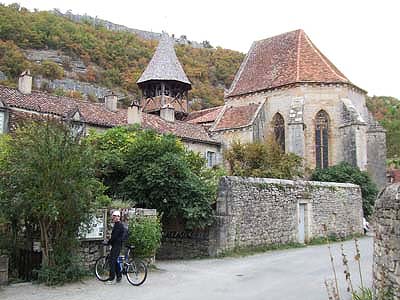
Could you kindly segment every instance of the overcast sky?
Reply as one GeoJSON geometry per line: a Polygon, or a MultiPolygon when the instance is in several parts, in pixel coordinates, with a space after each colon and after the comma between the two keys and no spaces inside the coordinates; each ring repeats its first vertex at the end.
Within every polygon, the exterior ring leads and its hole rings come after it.
{"type": "Polygon", "coordinates": [[[189,40],[199,41],[208,40],[214,47],[218,46],[247,53],[253,41],[263,39],[286,32],[302,28],[317,47],[356,85],[368,91],[370,95],[394,96],[400,100],[400,0],[280,0],[273,1],[263,0],[200,0],[196,1],[184,0],[152,0],[128,1],[116,0],[106,1],[64,0],[52,1],[44,0],[14,1],[0,0],[0,2],[7,4],[16,2],[29,9],[49,10],[57,7],[63,12],[70,10],[76,14],[86,14],[133,28],[157,32],[165,31],[176,36],[186,35],[189,40]]]}

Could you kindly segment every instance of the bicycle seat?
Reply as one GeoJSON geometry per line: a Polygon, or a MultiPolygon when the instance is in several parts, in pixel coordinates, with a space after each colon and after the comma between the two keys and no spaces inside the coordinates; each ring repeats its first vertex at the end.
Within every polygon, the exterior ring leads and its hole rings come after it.
{"type": "Polygon", "coordinates": [[[126,245],[126,249],[127,248],[131,250],[135,248],[135,246],[131,245],[126,245]]]}

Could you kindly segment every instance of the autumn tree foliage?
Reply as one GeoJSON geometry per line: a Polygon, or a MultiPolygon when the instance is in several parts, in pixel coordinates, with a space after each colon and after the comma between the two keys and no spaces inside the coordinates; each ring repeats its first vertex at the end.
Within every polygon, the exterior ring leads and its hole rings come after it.
{"type": "MultiPolygon", "coordinates": [[[[0,64],[0,70],[15,77],[21,73],[25,67],[22,62],[27,62],[20,50],[25,49],[49,49],[58,50],[67,55],[80,58],[88,66],[97,65],[96,69],[90,67],[85,75],[87,81],[104,85],[111,88],[121,88],[128,92],[138,95],[139,91],[136,82],[148,64],[154,52],[158,42],[153,40],[145,40],[132,33],[110,31],[101,26],[88,23],[90,22],[77,23],[49,12],[37,11],[31,12],[15,4],[7,6],[0,4],[0,39],[10,44],[14,55],[12,65],[18,70],[9,70],[10,64],[0,64]]],[[[240,52],[219,48],[213,48],[208,43],[206,48],[194,48],[188,45],[179,45],[175,47],[177,55],[192,84],[191,97],[201,99],[199,109],[223,104],[224,89],[228,88],[244,56],[240,52]]],[[[54,70],[50,75],[54,77],[54,70]]]]}
{"type": "Polygon", "coordinates": [[[287,179],[291,179],[302,176],[302,158],[292,153],[284,153],[275,141],[271,139],[266,142],[246,143],[242,143],[238,141],[233,142],[228,150],[224,151],[224,157],[228,163],[230,174],[235,176],[252,177],[278,178],[287,179]]]}

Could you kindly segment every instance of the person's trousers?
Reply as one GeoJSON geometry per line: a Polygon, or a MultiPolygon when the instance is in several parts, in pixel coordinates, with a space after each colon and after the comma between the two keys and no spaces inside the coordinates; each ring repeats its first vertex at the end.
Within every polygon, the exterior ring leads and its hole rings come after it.
{"type": "Polygon", "coordinates": [[[120,254],[121,248],[122,245],[113,245],[110,254],[110,271],[109,280],[114,280],[116,274],[117,278],[121,278],[121,271],[118,265],[117,259],[120,254]]]}

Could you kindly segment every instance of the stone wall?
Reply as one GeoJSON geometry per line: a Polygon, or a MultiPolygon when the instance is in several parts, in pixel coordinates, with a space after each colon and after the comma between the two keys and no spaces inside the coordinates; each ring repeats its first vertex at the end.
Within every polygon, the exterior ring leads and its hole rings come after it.
{"type": "Polygon", "coordinates": [[[298,181],[258,178],[223,177],[220,182],[216,208],[216,219],[213,225],[206,230],[193,232],[185,231],[182,224],[163,228],[164,233],[161,248],[157,254],[157,258],[164,259],[191,258],[202,256],[214,256],[235,248],[304,242],[326,235],[321,224],[327,224],[328,234],[344,237],[363,233],[362,220],[362,201],[360,188],[356,185],[351,184],[298,181]],[[304,226],[299,226],[299,219],[304,226]]]}
{"type": "MultiPolygon", "coordinates": [[[[82,259],[82,263],[86,268],[90,269],[94,266],[95,262],[100,256],[104,255],[110,251],[110,246],[103,246],[102,243],[103,239],[82,239],[80,245],[79,254],[82,259]]],[[[127,226],[129,219],[136,217],[147,216],[156,216],[157,214],[156,209],[149,209],[134,208],[130,209],[125,209],[121,210],[121,221],[127,226]]],[[[106,219],[107,226],[106,227],[105,239],[110,238],[112,229],[111,217],[112,211],[108,211],[106,219]]],[[[124,253],[125,249],[123,249],[121,253],[122,254],[124,253]]]]}
{"type": "MultiPolygon", "coordinates": [[[[374,181],[380,188],[384,187],[386,178],[385,171],[386,151],[384,130],[373,119],[366,106],[365,93],[349,85],[337,84],[313,84],[299,84],[225,99],[225,106],[240,106],[252,103],[260,103],[265,101],[265,138],[271,133],[271,121],[276,113],[280,113],[285,121],[285,138],[286,152],[292,152],[302,156],[306,167],[314,169],[316,165],[315,119],[318,112],[323,109],[329,116],[329,139],[328,143],[329,155],[329,166],[335,165],[343,161],[347,161],[364,171],[368,170],[374,181]]],[[[244,143],[255,141],[253,131],[241,129],[239,130],[228,130],[212,134],[222,142],[224,147],[228,147],[233,139],[239,140],[244,143]]]]}
{"type": "Polygon", "coordinates": [[[157,253],[156,256],[157,259],[186,259],[204,257],[210,255],[209,251],[210,247],[210,239],[208,230],[200,231],[183,231],[167,231],[163,232],[162,242],[161,247],[157,253]]]}
{"type": "Polygon", "coordinates": [[[385,129],[378,124],[371,124],[367,131],[367,142],[368,164],[368,172],[373,180],[377,185],[379,189],[383,189],[385,187],[386,183],[386,133],[385,129]]]}
{"type": "Polygon", "coordinates": [[[375,234],[374,240],[373,273],[373,284],[374,290],[377,295],[377,299],[400,299],[400,183],[396,183],[387,187],[379,196],[375,204],[375,209],[373,219],[375,234]],[[385,298],[386,291],[393,295],[393,297],[385,298]],[[378,298],[383,295],[384,298],[378,298]]]}
{"type": "Polygon", "coordinates": [[[305,241],[325,235],[321,225],[326,223],[330,234],[345,236],[362,233],[362,201],[360,189],[357,185],[349,184],[313,182],[258,178],[224,177],[221,179],[216,211],[217,221],[214,229],[215,237],[215,243],[210,243],[211,250],[209,251],[212,255],[239,247],[275,244],[295,243],[300,241],[302,234],[305,241]],[[304,233],[299,231],[300,208],[304,208],[304,233]]]}

